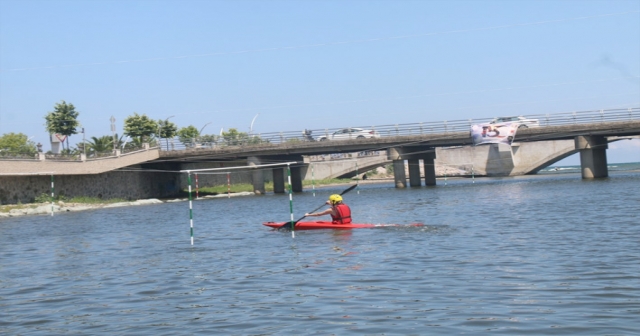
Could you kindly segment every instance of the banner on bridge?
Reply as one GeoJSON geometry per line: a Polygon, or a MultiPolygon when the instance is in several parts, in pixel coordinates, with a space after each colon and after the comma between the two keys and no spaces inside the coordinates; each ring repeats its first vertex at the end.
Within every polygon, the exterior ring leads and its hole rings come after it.
{"type": "Polygon", "coordinates": [[[489,143],[501,143],[511,145],[516,134],[519,124],[515,123],[498,123],[494,124],[486,123],[473,125],[471,127],[471,133],[473,144],[477,145],[489,143]]]}

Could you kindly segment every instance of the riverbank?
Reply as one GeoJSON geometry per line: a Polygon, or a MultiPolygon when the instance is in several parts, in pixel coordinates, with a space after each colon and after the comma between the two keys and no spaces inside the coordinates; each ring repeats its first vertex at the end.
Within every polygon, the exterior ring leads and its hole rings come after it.
{"type": "MultiPolygon", "coordinates": [[[[14,205],[4,205],[0,207],[0,218],[15,217],[30,215],[46,215],[64,212],[69,212],[82,211],[105,208],[110,208],[147,205],[154,204],[188,201],[188,198],[179,198],[162,200],[153,198],[155,199],[145,199],[127,202],[107,203],[74,203],[59,201],[53,203],[41,203],[14,205]]],[[[200,197],[199,199],[237,197],[242,196],[255,195],[251,192],[239,192],[237,193],[223,194],[200,197]]]]}
{"type": "MultiPolygon", "coordinates": [[[[188,201],[188,198],[183,198],[161,199],[154,198],[152,199],[144,199],[132,201],[111,203],[79,203],[59,201],[53,203],[34,203],[28,204],[6,205],[0,206],[0,219],[3,218],[33,215],[47,215],[66,212],[84,211],[105,208],[125,207],[177,202],[183,202],[188,201]]],[[[255,193],[243,191],[243,192],[222,193],[215,195],[208,195],[197,198],[199,199],[222,198],[256,195],[255,193]]],[[[371,178],[364,180],[357,181],[361,185],[366,184],[393,183],[393,178],[386,177],[382,178],[371,178]]],[[[355,184],[356,180],[352,182],[326,184],[319,184],[311,186],[307,186],[307,190],[313,188],[320,189],[326,187],[348,185],[355,184]]]]}

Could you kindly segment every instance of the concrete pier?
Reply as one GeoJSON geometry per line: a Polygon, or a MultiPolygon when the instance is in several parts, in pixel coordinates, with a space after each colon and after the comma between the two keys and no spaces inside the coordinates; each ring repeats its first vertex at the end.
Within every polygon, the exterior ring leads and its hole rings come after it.
{"type": "Polygon", "coordinates": [[[582,176],[583,179],[601,178],[608,176],[607,160],[606,155],[606,150],[608,147],[608,142],[606,138],[602,136],[579,136],[575,138],[575,147],[580,153],[580,157],[582,176]]]}
{"type": "Polygon", "coordinates": [[[420,160],[423,159],[423,168],[425,176],[425,185],[432,186],[436,184],[436,176],[434,163],[435,157],[435,150],[432,148],[422,147],[400,148],[402,147],[391,148],[387,150],[387,158],[392,161],[394,170],[394,180],[396,188],[406,188],[406,176],[404,160],[408,161],[409,180],[410,187],[417,187],[422,185],[420,174],[420,160]]]}
{"type": "MultiPolygon", "coordinates": [[[[255,195],[261,195],[265,194],[265,190],[264,171],[259,169],[254,169],[252,172],[252,182],[255,195]]],[[[253,156],[252,157],[248,157],[247,162],[248,166],[253,167],[251,166],[256,166],[260,164],[260,158],[253,156]]]]}
{"type": "Polygon", "coordinates": [[[274,168],[272,169],[273,179],[274,193],[278,194],[281,193],[285,193],[285,168],[279,167],[278,168],[274,168]]]}

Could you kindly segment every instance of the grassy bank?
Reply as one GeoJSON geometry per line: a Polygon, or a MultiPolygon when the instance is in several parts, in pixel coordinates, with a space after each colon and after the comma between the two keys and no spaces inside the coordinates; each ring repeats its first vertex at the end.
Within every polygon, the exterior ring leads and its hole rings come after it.
{"type": "MultiPolygon", "coordinates": [[[[253,185],[248,183],[242,183],[238,184],[233,184],[229,186],[225,185],[199,188],[198,192],[200,196],[224,194],[230,191],[231,193],[246,192],[253,192],[253,185]]],[[[99,205],[131,201],[119,198],[107,199],[92,197],[79,197],[67,198],[63,196],[59,196],[54,199],[54,203],[59,204],[61,203],[68,204],[99,205]]],[[[50,195],[43,194],[35,199],[34,203],[22,204],[18,204],[0,205],[0,212],[7,213],[14,209],[23,209],[36,208],[40,206],[51,202],[50,195]]],[[[315,186],[342,184],[347,184],[355,182],[350,179],[327,179],[325,180],[312,181],[315,186]]],[[[265,183],[265,191],[269,192],[273,192],[273,182],[265,183]]],[[[188,197],[188,189],[184,189],[178,197],[188,197]]],[[[311,181],[303,181],[303,186],[308,187],[312,185],[311,181]]],[[[192,189],[192,194],[196,191],[192,189]]]]}
{"type": "MultiPolygon", "coordinates": [[[[240,183],[236,184],[231,184],[230,186],[224,185],[199,188],[198,192],[200,196],[223,194],[229,192],[233,193],[242,192],[254,192],[253,185],[249,183],[240,183]]],[[[313,185],[317,186],[326,185],[345,184],[354,183],[353,179],[327,179],[323,180],[313,181],[313,185]]],[[[273,192],[273,182],[265,182],[265,192],[273,192]]],[[[303,187],[309,187],[312,185],[312,181],[303,180],[303,187]]],[[[182,193],[185,197],[188,193],[188,189],[184,189],[182,193]]],[[[284,187],[288,189],[288,183],[284,187]]],[[[192,193],[196,192],[192,189],[192,193]]]]}

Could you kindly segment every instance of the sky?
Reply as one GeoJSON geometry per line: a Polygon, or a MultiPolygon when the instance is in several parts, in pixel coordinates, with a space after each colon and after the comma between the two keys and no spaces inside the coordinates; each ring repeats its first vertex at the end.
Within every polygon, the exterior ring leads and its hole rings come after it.
{"type": "MultiPolygon", "coordinates": [[[[122,134],[123,120],[137,112],[155,120],[169,119],[180,127],[192,125],[210,135],[231,128],[254,133],[473,119],[479,123],[504,115],[536,115],[640,106],[640,0],[575,1],[569,0],[446,0],[297,1],[91,0],[0,0],[0,134],[23,133],[48,150],[50,145],[44,118],[61,100],[74,105],[87,138],[111,135],[110,117],[115,117],[116,132],[122,134]]],[[[640,139],[611,142],[607,155],[610,163],[640,162],[640,139]]],[[[557,164],[579,164],[578,154],[557,164]]],[[[82,142],[82,133],[70,137],[71,145],[82,142]]]]}

